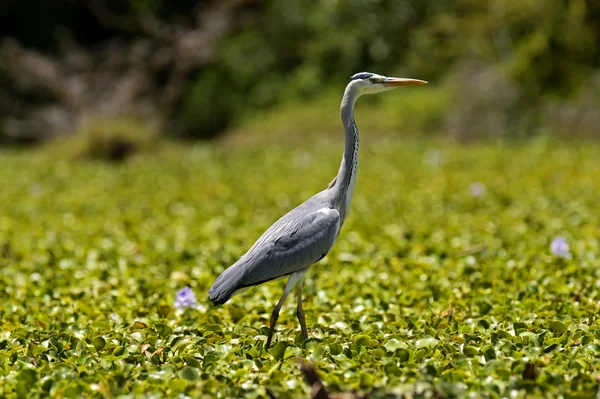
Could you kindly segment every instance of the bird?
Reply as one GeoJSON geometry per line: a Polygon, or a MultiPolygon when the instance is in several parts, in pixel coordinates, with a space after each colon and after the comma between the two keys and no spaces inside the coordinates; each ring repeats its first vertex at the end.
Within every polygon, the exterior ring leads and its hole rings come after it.
{"type": "Polygon", "coordinates": [[[224,304],[234,295],[251,287],[282,278],[288,277],[282,296],[271,313],[268,336],[264,348],[269,349],[279,314],[285,300],[293,289],[297,285],[297,317],[300,324],[303,340],[309,339],[302,304],[302,289],[305,273],[309,267],[324,258],[333,246],[348,215],[356,183],[358,162],[359,140],[359,133],[354,117],[354,104],[361,95],[384,92],[403,86],[426,84],[428,82],[417,79],[389,77],[367,72],[362,72],[353,75],[344,92],[341,104],[341,117],[345,133],[345,146],[338,174],[325,189],[290,211],[278,220],[265,231],[244,255],[219,275],[209,290],[209,297],[215,306],[224,304]]]}

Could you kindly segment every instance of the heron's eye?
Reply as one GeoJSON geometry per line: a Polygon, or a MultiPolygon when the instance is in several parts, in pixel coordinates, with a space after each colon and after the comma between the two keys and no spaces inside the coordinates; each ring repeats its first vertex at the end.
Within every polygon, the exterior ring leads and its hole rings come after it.
{"type": "Polygon", "coordinates": [[[374,78],[369,78],[369,80],[371,83],[375,83],[378,81],[374,78]]]}

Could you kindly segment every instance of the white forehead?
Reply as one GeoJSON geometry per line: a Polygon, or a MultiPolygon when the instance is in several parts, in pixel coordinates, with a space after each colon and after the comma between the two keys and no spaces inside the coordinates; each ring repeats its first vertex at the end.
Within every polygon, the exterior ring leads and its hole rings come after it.
{"type": "Polygon", "coordinates": [[[348,85],[348,87],[355,89],[359,95],[366,94],[370,94],[375,93],[381,91],[378,89],[383,88],[383,84],[376,82],[378,81],[371,82],[370,79],[378,79],[385,78],[381,75],[370,73],[362,73],[358,74],[354,74],[353,78],[348,85]]]}
{"type": "Polygon", "coordinates": [[[349,89],[352,94],[353,92],[356,96],[360,96],[364,94],[373,94],[393,89],[395,87],[385,87],[382,80],[386,78],[385,76],[373,73],[366,72],[362,72],[356,74],[352,76],[351,80],[347,87],[347,91],[349,89]],[[375,81],[371,81],[371,79],[376,79],[375,81]]]}

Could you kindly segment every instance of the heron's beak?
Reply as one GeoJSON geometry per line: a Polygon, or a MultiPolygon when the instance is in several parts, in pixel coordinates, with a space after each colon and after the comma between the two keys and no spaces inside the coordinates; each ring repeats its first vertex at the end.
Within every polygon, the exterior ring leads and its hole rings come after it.
{"type": "Polygon", "coordinates": [[[402,86],[419,85],[426,84],[429,82],[423,80],[406,78],[402,78],[386,77],[383,82],[384,87],[397,87],[402,86]]]}

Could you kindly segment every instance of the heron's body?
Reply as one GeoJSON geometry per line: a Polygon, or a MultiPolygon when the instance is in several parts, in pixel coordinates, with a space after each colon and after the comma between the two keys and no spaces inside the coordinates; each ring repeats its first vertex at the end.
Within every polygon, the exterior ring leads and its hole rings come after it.
{"type": "Polygon", "coordinates": [[[341,227],[340,214],[327,199],[325,192],[321,192],[288,213],[271,226],[245,254],[232,266],[225,271],[215,282],[210,292],[212,301],[216,304],[225,303],[236,291],[259,284],[304,270],[327,254],[333,245],[341,227]]]}
{"type": "Polygon", "coordinates": [[[362,94],[388,90],[396,86],[414,84],[421,84],[426,82],[410,79],[386,78],[378,75],[367,73],[355,74],[346,88],[342,101],[341,111],[345,132],[345,150],[338,174],[326,189],[318,193],[285,215],[272,225],[240,259],[221,274],[209,290],[210,299],[217,305],[227,302],[235,292],[255,285],[286,276],[290,276],[283,295],[272,314],[270,330],[266,346],[269,347],[277,318],[283,302],[294,286],[298,283],[298,308],[297,313],[304,337],[308,338],[301,303],[301,289],[306,269],[324,257],[332,247],[348,214],[357,176],[359,140],[358,130],[354,120],[353,109],[356,99],[362,94]]]}

